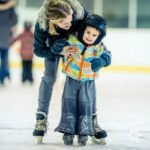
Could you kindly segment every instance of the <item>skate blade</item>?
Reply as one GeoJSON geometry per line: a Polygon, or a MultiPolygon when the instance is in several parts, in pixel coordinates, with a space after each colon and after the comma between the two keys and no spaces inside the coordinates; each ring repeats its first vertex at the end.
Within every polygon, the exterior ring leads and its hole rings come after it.
{"type": "Polygon", "coordinates": [[[100,144],[101,145],[105,145],[106,143],[105,138],[102,138],[98,139],[93,136],[91,138],[92,143],[100,144]]]}
{"type": "Polygon", "coordinates": [[[37,142],[37,144],[42,144],[43,138],[42,136],[36,136],[37,142]]]}

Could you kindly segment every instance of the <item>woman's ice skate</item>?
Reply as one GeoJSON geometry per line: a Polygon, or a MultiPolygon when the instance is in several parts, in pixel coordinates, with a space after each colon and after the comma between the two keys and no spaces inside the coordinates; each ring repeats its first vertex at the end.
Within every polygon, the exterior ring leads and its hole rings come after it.
{"type": "Polygon", "coordinates": [[[42,144],[43,140],[43,137],[45,136],[35,136],[37,141],[37,144],[42,144]]]}
{"type": "Polygon", "coordinates": [[[42,143],[43,139],[44,136],[47,131],[47,126],[48,122],[47,124],[47,118],[45,114],[45,113],[40,112],[38,113],[37,114],[37,120],[34,131],[33,132],[33,136],[37,139],[37,143],[40,144],[42,143]]]}
{"type": "Polygon", "coordinates": [[[93,124],[94,136],[91,137],[91,139],[92,143],[96,143],[101,145],[105,145],[106,143],[105,139],[107,136],[107,134],[105,130],[101,129],[99,125],[98,126],[97,117],[96,115],[94,116],[93,117],[93,124]]]}

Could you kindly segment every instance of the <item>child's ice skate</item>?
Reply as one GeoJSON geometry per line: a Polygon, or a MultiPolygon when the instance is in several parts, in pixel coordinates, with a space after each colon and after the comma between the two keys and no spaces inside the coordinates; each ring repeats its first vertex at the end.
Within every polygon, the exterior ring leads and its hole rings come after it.
{"type": "Polygon", "coordinates": [[[94,136],[91,137],[91,141],[94,143],[101,144],[101,145],[105,145],[106,143],[105,139],[107,136],[107,134],[105,130],[101,129],[99,125],[98,126],[97,117],[95,114],[93,117],[93,124],[94,136]]]}
{"type": "Polygon", "coordinates": [[[67,145],[72,145],[73,143],[73,141],[74,135],[66,133],[65,132],[63,136],[64,144],[67,145]]]}
{"type": "Polygon", "coordinates": [[[36,118],[37,120],[34,131],[33,132],[33,136],[35,136],[37,140],[37,143],[40,144],[41,144],[44,136],[47,131],[47,127],[48,123],[47,122],[47,118],[46,114],[42,112],[39,112],[35,115],[37,115],[36,118]]]}
{"type": "Polygon", "coordinates": [[[78,144],[82,146],[85,146],[88,139],[88,136],[86,135],[79,135],[78,138],[78,144]]]}

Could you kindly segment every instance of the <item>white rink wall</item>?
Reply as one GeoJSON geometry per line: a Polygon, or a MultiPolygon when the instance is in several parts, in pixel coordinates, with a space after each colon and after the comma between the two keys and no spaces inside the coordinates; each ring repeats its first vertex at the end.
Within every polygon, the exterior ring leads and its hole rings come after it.
{"type": "MultiPolygon", "coordinates": [[[[150,30],[140,30],[122,29],[108,29],[107,34],[107,36],[103,39],[104,43],[107,47],[112,53],[112,66],[127,66],[146,67],[150,67],[150,41],[149,43],[150,35],[150,30]]],[[[11,60],[16,62],[19,59],[18,54],[13,54],[14,52],[12,54],[11,60]]],[[[41,58],[35,57],[35,63],[38,62],[38,63],[41,62],[41,58]]]]}
{"type": "Polygon", "coordinates": [[[111,50],[112,54],[112,64],[115,65],[135,66],[141,66],[150,67],[150,44],[149,40],[150,38],[150,30],[140,29],[108,29],[106,38],[104,40],[105,45],[106,43],[107,48],[111,50]]]}
{"type": "Polygon", "coordinates": [[[34,23],[35,23],[38,16],[39,9],[27,8],[29,9],[27,9],[23,7],[19,7],[16,9],[16,13],[18,14],[18,25],[19,29],[22,29],[23,25],[23,23],[25,20],[29,20],[33,22],[34,23]]]}

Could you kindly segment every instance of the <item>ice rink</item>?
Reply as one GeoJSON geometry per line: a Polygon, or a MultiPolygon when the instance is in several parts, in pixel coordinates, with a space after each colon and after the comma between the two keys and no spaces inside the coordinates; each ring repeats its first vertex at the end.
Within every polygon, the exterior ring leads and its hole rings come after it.
{"type": "MultiPolygon", "coordinates": [[[[19,58],[17,51],[11,51],[11,63],[13,62],[11,69],[11,82],[7,82],[5,87],[0,87],[0,150],[46,150],[71,149],[102,150],[150,150],[150,83],[150,47],[149,40],[150,30],[118,30],[112,29],[108,31],[105,43],[112,52],[113,60],[111,69],[102,69],[100,78],[96,81],[97,89],[97,95],[98,121],[102,128],[108,131],[108,137],[106,140],[107,144],[103,146],[91,143],[90,139],[85,147],[78,146],[75,141],[74,146],[64,146],[62,139],[62,134],[54,132],[55,127],[57,126],[60,118],[61,104],[61,96],[65,78],[59,71],[57,81],[55,85],[50,108],[50,112],[48,118],[49,124],[47,136],[45,135],[44,144],[40,145],[37,145],[35,140],[32,135],[35,124],[35,114],[37,106],[38,93],[40,81],[43,74],[43,70],[37,69],[34,70],[34,75],[35,81],[34,85],[26,84],[22,85],[20,81],[20,74],[21,72],[17,65],[19,58]],[[144,37],[144,40],[141,38],[144,37]]],[[[39,63],[42,63],[40,58],[39,63]]]]}
{"type": "Polygon", "coordinates": [[[150,110],[150,82],[149,73],[116,72],[110,71],[101,70],[101,77],[97,81],[97,96],[98,118],[99,123],[102,128],[106,129],[108,133],[108,137],[106,140],[107,144],[103,146],[91,143],[90,139],[85,147],[78,146],[75,141],[74,146],[64,146],[62,139],[62,133],[53,132],[58,123],[59,122],[61,106],[61,95],[63,87],[64,81],[64,77],[62,74],[58,74],[58,78],[54,88],[54,91],[51,103],[49,117],[48,116],[49,124],[49,129],[47,134],[44,140],[44,144],[40,145],[36,145],[36,140],[33,138],[32,133],[35,123],[35,114],[37,106],[38,92],[39,85],[43,70],[35,70],[34,73],[35,81],[34,85],[26,84],[22,85],[20,81],[20,69],[11,69],[12,77],[12,81],[7,83],[5,87],[0,87],[0,150],[47,150],[70,149],[103,150],[150,150],[150,116],[149,118],[150,110]]]}

